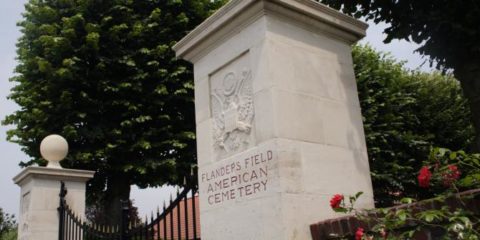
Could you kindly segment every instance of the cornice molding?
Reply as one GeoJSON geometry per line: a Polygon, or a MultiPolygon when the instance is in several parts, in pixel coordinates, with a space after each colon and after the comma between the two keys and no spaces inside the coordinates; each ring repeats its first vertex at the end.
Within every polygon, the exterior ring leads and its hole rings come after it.
{"type": "Polygon", "coordinates": [[[177,57],[193,62],[198,59],[197,55],[210,47],[222,39],[226,38],[260,17],[271,13],[288,15],[291,21],[303,22],[309,25],[316,21],[319,25],[323,25],[336,30],[329,30],[327,34],[334,35],[338,38],[342,38],[349,42],[354,43],[365,36],[368,25],[365,23],[312,0],[232,0],[208,18],[177,43],[173,48],[177,57]]]}
{"type": "Polygon", "coordinates": [[[24,169],[17,175],[13,179],[14,183],[18,185],[27,179],[33,178],[50,179],[69,180],[81,182],[85,182],[94,177],[95,171],[80,170],[74,169],[64,169],[41,167],[31,166],[24,169]]]}

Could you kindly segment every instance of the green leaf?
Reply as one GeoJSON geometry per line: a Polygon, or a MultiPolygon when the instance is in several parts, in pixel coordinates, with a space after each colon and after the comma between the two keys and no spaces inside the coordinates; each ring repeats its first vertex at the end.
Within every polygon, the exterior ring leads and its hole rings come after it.
{"type": "Polygon", "coordinates": [[[99,46],[100,34],[96,32],[90,32],[92,33],[88,33],[86,37],[86,45],[95,50],[99,50],[99,46]]]}
{"type": "Polygon", "coordinates": [[[359,192],[357,192],[355,196],[355,199],[357,199],[364,193],[361,191],[359,192]]]}
{"type": "Polygon", "coordinates": [[[348,211],[348,209],[340,207],[336,208],[333,208],[334,211],[338,213],[347,213],[348,211]]]}
{"type": "Polygon", "coordinates": [[[398,219],[402,221],[402,222],[406,220],[408,216],[407,212],[404,210],[400,210],[398,211],[397,211],[395,215],[399,218],[398,219]]]}
{"type": "Polygon", "coordinates": [[[438,151],[438,155],[439,157],[443,157],[445,155],[446,151],[447,150],[443,148],[439,148],[438,151]]]}
{"type": "Polygon", "coordinates": [[[417,217],[429,223],[431,223],[435,221],[440,221],[446,217],[443,213],[442,211],[438,210],[424,210],[426,211],[422,211],[417,214],[417,217]]]}
{"type": "Polygon", "coordinates": [[[406,197],[408,198],[403,198],[399,201],[403,204],[410,204],[414,202],[416,200],[412,198],[410,198],[406,197]]]}

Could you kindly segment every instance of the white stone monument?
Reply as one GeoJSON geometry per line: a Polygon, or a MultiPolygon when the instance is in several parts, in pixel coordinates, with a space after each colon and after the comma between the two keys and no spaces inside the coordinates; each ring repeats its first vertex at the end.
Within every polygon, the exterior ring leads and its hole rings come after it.
{"type": "Polygon", "coordinates": [[[361,114],[351,56],[351,45],[365,35],[366,24],[313,1],[307,0],[232,0],[209,18],[174,46],[177,56],[194,63],[197,146],[199,174],[201,225],[202,239],[215,240],[234,240],[311,239],[309,225],[324,219],[336,217],[329,205],[330,198],[337,193],[354,195],[358,191],[365,192],[356,206],[360,208],[373,208],[373,196],[361,114]]]}
{"type": "Polygon", "coordinates": [[[66,200],[73,211],[83,218],[85,211],[85,183],[94,176],[94,172],[90,171],[70,169],[63,169],[59,163],[67,154],[68,150],[68,145],[65,139],[58,135],[49,135],[42,142],[40,148],[41,153],[44,158],[49,161],[47,167],[42,167],[30,166],[21,171],[18,175],[14,177],[13,181],[21,187],[21,199],[18,230],[18,240],[51,240],[58,239],[59,224],[59,220],[57,208],[59,207],[59,197],[61,181],[65,182],[68,192],[66,200]]]}

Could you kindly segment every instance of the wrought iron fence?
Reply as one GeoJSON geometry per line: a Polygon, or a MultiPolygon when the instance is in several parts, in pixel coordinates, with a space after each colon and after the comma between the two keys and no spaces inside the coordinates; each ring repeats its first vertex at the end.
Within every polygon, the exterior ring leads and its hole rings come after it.
{"type": "Polygon", "coordinates": [[[196,200],[197,188],[184,188],[182,192],[177,192],[177,196],[174,201],[171,196],[168,208],[164,203],[161,214],[159,210],[148,219],[142,223],[130,222],[128,218],[129,214],[128,200],[122,203],[122,224],[119,226],[109,226],[90,223],[79,217],[68,205],[65,199],[67,191],[64,183],[62,181],[60,193],[60,205],[58,209],[59,215],[59,240],[173,240],[180,239],[185,240],[196,240],[200,239],[197,229],[198,224],[196,200]]]}

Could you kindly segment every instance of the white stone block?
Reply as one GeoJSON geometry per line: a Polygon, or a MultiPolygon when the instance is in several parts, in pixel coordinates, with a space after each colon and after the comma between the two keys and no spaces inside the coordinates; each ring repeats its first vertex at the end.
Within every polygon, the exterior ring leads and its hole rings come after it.
{"type": "MultiPolygon", "coordinates": [[[[315,194],[324,194],[328,196],[332,196],[336,194],[354,195],[360,191],[364,192],[364,198],[369,199],[373,197],[371,182],[369,171],[369,165],[366,153],[336,146],[322,145],[310,143],[302,143],[302,155],[306,168],[303,169],[304,182],[305,190],[310,193],[315,194]]],[[[369,205],[364,207],[373,207],[373,205],[369,205]]]]}
{"type": "Polygon", "coordinates": [[[208,79],[209,78],[205,78],[201,80],[200,80],[195,83],[195,91],[194,89],[195,97],[195,119],[197,124],[201,123],[202,122],[211,117],[210,100],[210,85],[208,79]]]}
{"type": "Polygon", "coordinates": [[[347,105],[341,103],[330,101],[322,101],[320,107],[324,115],[323,121],[325,130],[324,132],[325,136],[325,144],[351,149],[361,150],[366,151],[366,146],[363,128],[363,123],[359,106],[347,105]]]}
{"type": "Polygon", "coordinates": [[[274,116],[275,128],[277,131],[277,137],[302,141],[320,143],[325,143],[325,133],[327,125],[324,123],[325,114],[322,110],[318,100],[310,96],[275,89],[273,93],[274,109],[274,116]]]}
{"type": "Polygon", "coordinates": [[[266,38],[262,38],[262,40],[256,44],[252,46],[249,50],[252,70],[253,76],[253,82],[252,80],[254,94],[257,94],[258,92],[270,89],[274,85],[274,81],[269,77],[270,72],[268,67],[269,61],[267,52],[268,50],[267,45],[266,38]]]}
{"type": "Polygon", "coordinates": [[[213,128],[212,123],[212,119],[209,119],[197,124],[196,128],[197,148],[198,166],[200,167],[214,163],[215,159],[213,153],[213,137],[212,130],[213,128]]]}
{"type": "Polygon", "coordinates": [[[264,142],[275,137],[276,137],[276,132],[274,121],[274,108],[272,90],[270,89],[265,89],[254,94],[254,100],[255,116],[258,116],[254,120],[256,131],[255,130],[256,135],[255,137],[257,144],[263,143],[264,142]]]}
{"type": "MultiPolygon", "coordinates": [[[[273,34],[267,34],[267,45],[269,77],[273,82],[274,86],[280,89],[307,95],[318,98],[324,98],[336,101],[346,102],[347,104],[358,105],[358,97],[356,91],[356,83],[351,62],[344,63],[339,59],[339,55],[329,54],[319,50],[315,47],[310,45],[302,46],[287,41],[281,36],[273,34]],[[356,98],[348,98],[352,92],[356,98]]],[[[347,45],[341,46],[350,50],[347,45]]],[[[344,58],[351,59],[350,55],[344,58]]]]}
{"type": "MultiPolygon", "coordinates": [[[[198,59],[194,66],[194,73],[195,81],[208,77],[216,71],[232,61],[234,59],[248,51],[256,51],[256,47],[261,47],[263,40],[266,26],[264,18],[253,18],[250,27],[246,28],[240,28],[230,31],[225,38],[218,42],[212,43],[211,48],[207,49],[211,51],[204,51],[199,55],[204,55],[206,56],[198,59]]],[[[260,61],[257,61],[251,65],[255,66],[260,61]]],[[[255,60],[259,60],[256,56],[255,60]]]]}

